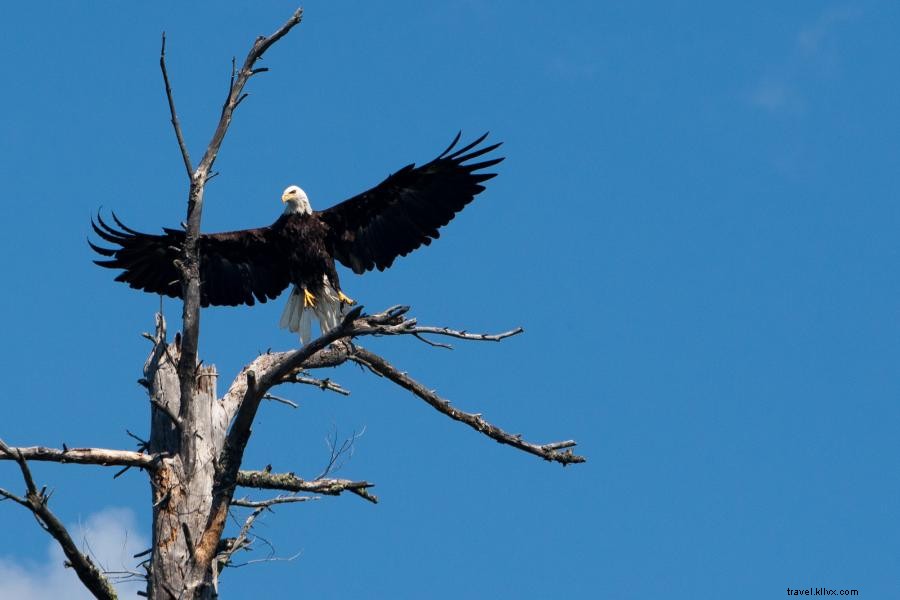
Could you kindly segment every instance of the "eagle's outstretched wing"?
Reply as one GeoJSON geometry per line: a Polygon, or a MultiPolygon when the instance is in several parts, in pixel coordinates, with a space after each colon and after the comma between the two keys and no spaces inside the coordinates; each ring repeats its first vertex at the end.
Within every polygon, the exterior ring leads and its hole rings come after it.
{"type": "Polygon", "coordinates": [[[480,184],[497,174],[478,172],[500,162],[504,158],[496,158],[474,163],[464,164],[499,147],[499,143],[475,149],[488,135],[483,135],[469,145],[453,151],[461,135],[457,134],[450,146],[433,161],[418,167],[411,163],[393,174],[372,189],[315,214],[330,227],[327,242],[335,258],[358,274],[376,268],[383,270],[391,266],[394,260],[439,237],[438,229],[446,224],[485,187],[480,184]]]}
{"type": "MultiPolygon", "coordinates": [[[[265,228],[201,235],[199,242],[201,270],[201,306],[252,304],[276,298],[289,284],[289,268],[284,257],[277,250],[277,244],[272,243],[272,228],[265,228]]],[[[175,262],[181,258],[181,249],[185,236],[182,230],[164,229],[162,235],[145,234],[128,228],[112,214],[118,229],[110,226],[98,215],[96,223],[92,220],[93,229],[99,237],[117,247],[110,249],[88,242],[94,250],[109,259],[93,261],[98,265],[124,271],[116,277],[116,281],[124,282],[133,288],[174,297],[182,297],[180,274],[175,262]]]]}

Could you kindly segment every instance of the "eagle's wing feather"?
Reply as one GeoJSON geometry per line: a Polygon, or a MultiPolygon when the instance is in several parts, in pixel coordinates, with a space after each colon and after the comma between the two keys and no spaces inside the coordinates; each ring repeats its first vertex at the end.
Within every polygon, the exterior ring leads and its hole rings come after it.
{"type": "MultiPolygon", "coordinates": [[[[270,227],[201,235],[199,241],[201,269],[201,302],[202,306],[252,304],[276,298],[289,284],[289,267],[273,241],[273,232],[270,227]]],[[[108,258],[94,261],[98,265],[123,271],[115,278],[133,288],[174,297],[182,297],[181,276],[175,262],[181,258],[181,249],[185,236],[182,230],[164,228],[162,235],[147,234],[128,228],[113,214],[118,229],[108,224],[98,215],[96,222],[92,221],[93,230],[100,238],[115,247],[107,248],[88,242],[95,252],[108,258]]]]}
{"type": "Polygon", "coordinates": [[[439,237],[438,229],[446,224],[485,187],[481,184],[497,174],[478,172],[499,163],[504,158],[496,158],[474,163],[467,163],[499,147],[499,143],[475,149],[486,137],[487,133],[462,148],[453,151],[460,137],[458,133],[447,149],[431,162],[418,167],[413,164],[404,167],[373,188],[317,214],[329,226],[328,242],[335,258],[358,274],[376,268],[383,270],[391,266],[394,260],[439,237]]]}

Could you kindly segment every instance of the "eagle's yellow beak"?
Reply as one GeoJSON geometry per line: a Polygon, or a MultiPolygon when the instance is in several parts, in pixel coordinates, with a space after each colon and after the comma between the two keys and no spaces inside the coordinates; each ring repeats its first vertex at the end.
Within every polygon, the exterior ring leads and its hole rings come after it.
{"type": "Polygon", "coordinates": [[[289,195],[288,193],[284,193],[281,198],[281,200],[284,204],[285,203],[288,201],[289,195]]]}

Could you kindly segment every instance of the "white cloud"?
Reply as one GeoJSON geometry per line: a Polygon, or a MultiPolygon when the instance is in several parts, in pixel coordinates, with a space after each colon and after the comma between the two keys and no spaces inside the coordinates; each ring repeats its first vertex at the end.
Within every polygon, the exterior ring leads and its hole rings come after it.
{"type": "Polygon", "coordinates": [[[749,93],[749,100],[752,105],[772,113],[788,113],[799,114],[803,112],[805,103],[802,91],[803,81],[811,78],[820,80],[824,73],[834,70],[834,65],[839,62],[836,41],[839,27],[846,22],[851,21],[860,15],[859,11],[852,7],[831,7],[823,10],[815,20],[800,28],[796,36],[790,53],[781,64],[773,66],[749,93]]]}
{"type": "MultiPolygon", "coordinates": [[[[15,557],[6,556],[0,557],[0,598],[22,600],[88,600],[92,598],[71,568],[64,568],[65,558],[57,543],[51,539],[48,544],[45,562],[26,561],[15,557]]],[[[70,535],[101,569],[108,571],[134,570],[135,559],[133,555],[146,549],[150,544],[138,532],[134,514],[131,510],[120,508],[107,508],[89,516],[86,522],[67,526],[70,535]]],[[[122,583],[115,586],[122,597],[135,597],[135,591],[144,587],[139,583],[122,583]]]]}
{"type": "Polygon", "coordinates": [[[799,98],[793,90],[783,82],[772,80],[767,80],[760,83],[752,93],[750,100],[754,105],[773,112],[790,110],[795,111],[801,110],[802,104],[799,98]]]}
{"type": "Polygon", "coordinates": [[[843,7],[832,7],[823,11],[817,20],[801,29],[797,36],[797,48],[806,54],[814,54],[822,51],[823,45],[838,25],[843,22],[852,20],[860,15],[860,11],[856,7],[847,6],[843,7]]]}

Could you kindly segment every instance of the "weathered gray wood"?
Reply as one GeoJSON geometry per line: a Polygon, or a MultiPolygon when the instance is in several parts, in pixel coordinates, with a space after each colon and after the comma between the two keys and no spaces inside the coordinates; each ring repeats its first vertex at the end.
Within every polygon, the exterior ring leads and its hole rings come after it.
{"type": "Polygon", "coordinates": [[[216,597],[214,582],[215,576],[210,563],[200,570],[194,563],[194,546],[204,532],[211,502],[216,460],[227,429],[225,413],[216,394],[216,372],[213,366],[200,366],[197,370],[196,392],[189,411],[181,411],[180,386],[176,365],[181,356],[177,345],[166,341],[164,320],[158,315],[156,341],[143,370],[151,398],[151,429],[149,447],[151,453],[164,455],[151,475],[153,510],[152,536],[153,540],[147,596],[154,599],[184,598],[205,599],[216,597]],[[191,446],[191,452],[182,452],[187,444],[191,446]]]}
{"type": "MultiPolygon", "coordinates": [[[[179,343],[167,344],[165,326],[160,316],[154,348],[145,366],[145,376],[151,396],[152,416],[150,452],[166,454],[152,474],[153,502],[153,549],[147,595],[152,598],[212,598],[216,596],[214,567],[228,503],[221,505],[222,483],[216,481],[218,464],[227,433],[228,419],[216,395],[215,368],[199,366],[200,300],[200,270],[199,239],[205,184],[213,175],[211,171],[237,106],[247,95],[242,91],[252,76],[262,71],[254,68],[257,60],[275,43],[301,21],[302,9],[298,9],[273,35],[257,37],[242,67],[235,73],[217,127],[197,168],[193,171],[177,116],[166,66],[164,37],[160,60],[172,121],[189,179],[187,222],[181,257],[177,264],[181,273],[183,305],[182,318],[182,337],[179,343]],[[215,511],[210,510],[214,500],[219,502],[215,511]]],[[[230,502],[232,489],[225,493],[230,502]]]]}

